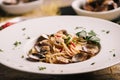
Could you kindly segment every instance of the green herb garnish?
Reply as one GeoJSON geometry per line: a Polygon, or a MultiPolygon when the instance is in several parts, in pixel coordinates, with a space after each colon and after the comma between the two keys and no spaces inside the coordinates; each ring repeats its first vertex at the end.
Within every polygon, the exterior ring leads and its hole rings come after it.
{"type": "Polygon", "coordinates": [[[100,38],[96,37],[97,36],[92,36],[89,40],[93,41],[94,42],[100,42],[100,38]]]}
{"type": "Polygon", "coordinates": [[[27,30],[25,29],[27,28],[22,28],[23,31],[27,30]]]}
{"type": "Polygon", "coordinates": [[[24,58],[24,55],[22,55],[21,58],[24,58]]]}
{"type": "Polygon", "coordinates": [[[27,38],[28,39],[30,39],[29,35],[27,38]]]}
{"type": "Polygon", "coordinates": [[[102,32],[105,32],[107,34],[111,33],[109,32],[111,31],[102,30],[102,32]]]}
{"type": "Polygon", "coordinates": [[[113,58],[114,57],[117,55],[113,54],[113,58]]]}
{"type": "Polygon", "coordinates": [[[47,68],[45,67],[38,67],[40,71],[41,70],[45,70],[47,68]]]}
{"type": "Polygon", "coordinates": [[[69,35],[65,40],[64,38],[64,42],[67,44],[69,44],[71,37],[69,35]]]}
{"type": "Polygon", "coordinates": [[[112,49],[112,50],[108,52],[112,53],[112,56],[115,57],[116,56],[115,51],[115,49],[112,49]]]}
{"type": "Polygon", "coordinates": [[[109,34],[110,32],[111,31],[106,31],[106,34],[109,34]]]}
{"type": "Polygon", "coordinates": [[[87,41],[92,41],[98,43],[100,42],[100,39],[98,38],[96,33],[92,30],[89,32],[88,33],[84,30],[81,31],[76,33],[76,34],[78,37],[82,37],[87,41]]]}
{"type": "Polygon", "coordinates": [[[2,48],[1,50],[0,48],[0,52],[3,52],[2,48]]]}
{"type": "Polygon", "coordinates": [[[83,28],[84,29],[86,28],[77,26],[76,28],[75,26],[75,30],[83,28]]]}
{"type": "Polygon", "coordinates": [[[76,34],[78,37],[82,37],[86,38],[87,36],[87,32],[85,30],[81,30],[83,31],[76,33],[76,34]]]}
{"type": "Polygon", "coordinates": [[[96,63],[94,62],[92,63],[90,64],[93,65],[96,63]]]}
{"type": "Polygon", "coordinates": [[[14,44],[15,47],[19,46],[21,43],[22,42],[16,41],[14,44]]]}
{"type": "Polygon", "coordinates": [[[88,35],[91,36],[96,36],[97,35],[92,29],[89,33],[88,31],[88,35]]]}

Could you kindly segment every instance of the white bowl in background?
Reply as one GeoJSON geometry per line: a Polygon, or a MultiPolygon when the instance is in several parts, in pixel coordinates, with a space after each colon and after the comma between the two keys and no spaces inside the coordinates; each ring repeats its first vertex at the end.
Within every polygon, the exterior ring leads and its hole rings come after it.
{"type": "Polygon", "coordinates": [[[71,5],[72,7],[78,15],[84,16],[88,16],[93,17],[100,18],[108,20],[112,20],[115,19],[120,16],[120,7],[112,10],[100,12],[94,12],[81,9],[80,7],[86,3],[86,0],[76,0],[74,1],[73,1],[71,5]]]}
{"type": "Polygon", "coordinates": [[[43,0],[36,0],[36,1],[25,3],[21,3],[14,5],[7,5],[2,3],[2,0],[0,3],[0,7],[6,12],[10,14],[17,14],[15,15],[26,13],[31,11],[37,8],[42,4],[43,0]]]}

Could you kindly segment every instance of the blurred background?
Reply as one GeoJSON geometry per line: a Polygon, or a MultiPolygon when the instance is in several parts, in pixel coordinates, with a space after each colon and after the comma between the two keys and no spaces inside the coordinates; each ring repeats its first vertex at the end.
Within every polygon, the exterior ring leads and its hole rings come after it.
{"type": "MultiPolygon", "coordinates": [[[[21,14],[13,14],[15,13],[12,14],[8,12],[6,12],[5,13],[4,8],[0,8],[0,20],[1,22],[12,18],[20,16],[18,17],[26,17],[31,18],[40,17],[49,16],[60,15],[61,14],[60,9],[62,7],[70,6],[73,0],[42,0],[42,1],[38,6],[37,4],[37,8],[35,8],[32,10],[28,12],[21,14]]],[[[22,9],[24,8],[23,6],[22,9]]]]}

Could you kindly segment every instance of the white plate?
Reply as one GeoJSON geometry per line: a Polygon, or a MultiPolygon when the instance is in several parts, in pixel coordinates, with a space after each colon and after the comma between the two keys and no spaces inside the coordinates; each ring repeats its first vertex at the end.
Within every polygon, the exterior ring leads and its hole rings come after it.
{"type": "Polygon", "coordinates": [[[116,24],[109,21],[104,20],[100,19],[87,17],[77,16],[53,16],[55,17],[50,17],[34,19],[18,23],[19,24],[15,24],[1,31],[0,32],[0,49],[4,50],[2,51],[4,52],[0,52],[0,62],[5,65],[9,67],[14,69],[23,71],[27,72],[45,74],[72,74],[81,73],[90,72],[98,70],[109,67],[116,64],[120,62],[120,48],[119,50],[120,45],[119,44],[120,38],[119,33],[120,35],[120,26],[116,24]],[[69,33],[75,33],[85,28],[86,31],[94,30],[98,35],[101,40],[101,48],[102,46],[100,53],[94,57],[88,60],[81,62],[69,64],[62,65],[58,64],[51,64],[39,62],[31,62],[26,60],[27,55],[27,51],[32,47],[34,39],[40,35],[41,34],[50,34],[62,29],[66,29],[69,33]],[[16,41],[21,42],[21,45],[19,45],[16,47],[15,48],[14,44],[16,41]],[[47,68],[43,70],[39,70],[39,67],[45,67],[47,68]],[[74,29],[77,27],[84,27],[77,30],[74,29]],[[27,37],[30,37],[30,39],[27,39],[27,37]],[[24,57],[24,58],[22,57],[23,55],[24,57]]]}

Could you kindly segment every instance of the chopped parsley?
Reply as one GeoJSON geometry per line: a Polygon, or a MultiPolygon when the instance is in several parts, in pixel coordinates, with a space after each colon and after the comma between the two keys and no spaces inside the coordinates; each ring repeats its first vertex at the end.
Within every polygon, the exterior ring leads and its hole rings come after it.
{"type": "Polygon", "coordinates": [[[76,29],[75,30],[80,29],[83,28],[81,29],[86,29],[84,27],[80,27],[78,26],[74,28],[76,29]]]}
{"type": "Polygon", "coordinates": [[[98,38],[96,33],[92,30],[89,32],[87,32],[84,30],[81,31],[76,33],[76,34],[78,37],[82,37],[87,41],[92,41],[98,43],[100,42],[100,39],[98,38]]]}
{"type": "Polygon", "coordinates": [[[65,40],[64,38],[64,42],[68,45],[71,39],[71,37],[69,35],[65,40]]]}
{"type": "Polygon", "coordinates": [[[27,38],[28,39],[30,39],[29,35],[27,38]]]}
{"type": "Polygon", "coordinates": [[[97,35],[92,29],[89,33],[88,31],[88,35],[91,36],[96,36],[97,35]]]}
{"type": "Polygon", "coordinates": [[[14,44],[15,47],[19,46],[21,43],[20,41],[16,41],[14,44]]]}
{"type": "Polygon", "coordinates": [[[25,31],[26,29],[27,28],[22,28],[22,31],[25,31]]]}
{"type": "Polygon", "coordinates": [[[106,32],[104,33],[108,34],[111,32],[109,30],[102,30],[102,32],[106,32]]]}
{"type": "Polygon", "coordinates": [[[112,49],[112,50],[108,52],[112,53],[112,56],[115,57],[116,56],[115,51],[115,49],[112,49]]]}
{"type": "Polygon", "coordinates": [[[94,62],[92,63],[90,64],[93,65],[96,63],[94,62]]]}
{"type": "Polygon", "coordinates": [[[84,30],[81,31],[76,33],[76,34],[78,37],[82,37],[86,38],[87,34],[88,33],[84,30]]]}
{"type": "Polygon", "coordinates": [[[45,70],[47,68],[45,67],[38,67],[40,71],[45,70]]]}
{"type": "Polygon", "coordinates": [[[24,55],[22,55],[21,58],[24,58],[24,55]]]}
{"type": "Polygon", "coordinates": [[[111,31],[106,31],[106,34],[109,34],[110,32],[111,31]]]}
{"type": "Polygon", "coordinates": [[[1,50],[0,48],[0,52],[3,52],[2,48],[1,50]]]}
{"type": "Polygon", "coordinates": [[[117,55],[113,54],[113,58],[114,57],[117,55]]]}

